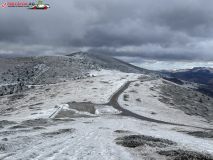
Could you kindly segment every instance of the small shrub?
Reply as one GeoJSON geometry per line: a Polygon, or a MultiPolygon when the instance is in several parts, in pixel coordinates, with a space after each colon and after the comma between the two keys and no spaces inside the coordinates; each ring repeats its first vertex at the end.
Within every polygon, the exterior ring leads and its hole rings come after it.
{"type": "Polygon", "coordinates": [[[136,101],[141,102],[141,99],[139,98],[137,98],[136,101]]]}
{"type": "Polygon", "coordinates": [[[137,83],[133,86],[139,86],[139,84],[137,83]]]}
{"type": "Polygon", "coordinates": [[[130,92],[137,93],[137,91],[133,90],[128,91],[130,92]]]}
{"type": "Polygon", "coordinates": [[[124,97],[125,98],[129,98],[129,95],[128,94],[124,94],[123,98],[124,97]]]}
{"type": "Polygon", "coordinates": [[[158,154],[172,157],[175,160],[212,160],[213,158],[210,154],[205,153],[201,153],[193,151],[189,151],[180,149],[179,150],[175,150],[157,151],[158,154]]]}
{"type": "Polygon", "coordinates": [[[128,101],[128,99],[126,99],[130,97],[129,96],[128,94],[125,94],[123,95],[124,101],[128,101]]]}

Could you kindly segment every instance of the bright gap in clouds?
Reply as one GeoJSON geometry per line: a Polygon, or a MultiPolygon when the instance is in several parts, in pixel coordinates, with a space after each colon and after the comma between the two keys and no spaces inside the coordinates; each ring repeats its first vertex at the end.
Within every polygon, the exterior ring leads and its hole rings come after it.
{"type": "Polygon", "coordinates": [[[209,67],[213,68],[213,61],[205,62],[198,62],[200,61],[194,62],[187,62],[169,61],[165,61],[149,60],[145,60],[139,57],[113,57],[122,60],[136,66],[147,69],[152,70],[161,70],[165,69],[167,70],[176,68],[177,69],[187,69],[195,67],[209,67]]]}

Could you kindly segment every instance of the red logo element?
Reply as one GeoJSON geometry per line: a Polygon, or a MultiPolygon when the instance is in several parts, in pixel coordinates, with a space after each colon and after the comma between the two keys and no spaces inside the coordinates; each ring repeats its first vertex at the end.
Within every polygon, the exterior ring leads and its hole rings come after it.
{"type": "Polygon", "coordinates": [[[1,5],[3,9],[5,7],[7,3],[6,2],[2,5],[1,5]]]}
{"type": "Polygon", "coordinates": [[[28,6],[28,3],[26,2],[7,2],[7,5],[10,6],[28,6]]]}

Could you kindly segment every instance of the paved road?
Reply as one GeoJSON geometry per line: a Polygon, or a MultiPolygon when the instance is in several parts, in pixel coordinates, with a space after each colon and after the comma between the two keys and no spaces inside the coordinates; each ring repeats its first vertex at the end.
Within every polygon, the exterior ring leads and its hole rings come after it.
{"type": "Polygon", "coordinates": [[[114,107],[116,109],[122,111],[122,115],[129,116],[142,120],[153,122],[164,124],[178,125],[180,124],[171,123],[163,121],[157,120],[150,118],[145,117],[138,114],[132,112],[123,108],[119,105],[117,101],[118,99],[118,98],[122,92],[128,88],[131,82],[132,82],[134,81],[130,81],[128,82],[119,90],[112,96],[110,100],[106,105],[110,105],[114,107]]]}
{"type": "Polygon", "coordinates": [[[209,128],[205,128],[194,126],[192,126],[181,124],[172,123],[158,120],[142,116],[138,114],[132,112],[123,108],[119,105],[117,101],[118,99],[118,98],[122,92],[128,88],[131,82],[135,82],[134,81],[130,81],[128,82],[112,96],[110,100],[106,105],[110,105],[114,107],[116,109],[122,111],[122,115],[133,117],[138,119],[147,121],[152,122],[164,124],[168,124],[173,125],[189,127],[199,128],[202,129],[213,130],[213,129],[209,128]]]}

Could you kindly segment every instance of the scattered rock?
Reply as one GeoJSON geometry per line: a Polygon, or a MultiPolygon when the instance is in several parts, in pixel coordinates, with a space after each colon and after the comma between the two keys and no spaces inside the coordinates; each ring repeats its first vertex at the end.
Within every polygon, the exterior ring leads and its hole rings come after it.
{"type": "Polygon", "coordinates": [[[34,130],[38,130],[45,129],[47,128],[41,127],[33,127],[34,130]]]}
{"type": "Polygon", "coordinates": [[[128,101],[128,99],[126,99],[130,97],[129,96],[128,94],[125,94],[123,95],[124,101],[128,101]]]}
{"type": "Polygon", "coordinates": [[[99,129],[109,129],[111,128],[105,127],[99,127],[99,129]]]}
{"type": "Polygon", "coordinates": [[[130,131],[124,130],[116,130],[113,132],[120,133],[132,133],[130,131]]]}
{"type": "Polygon", "coordinates": [[[117,141],[116,144],[121,145],[125,147],[135,148],[136,147],[144,145],[148,145],[152,147],[160,147],[160,148],[169,146],[174,145],[178,144],[177,143],[169,140],[167,139],[156,138],[154,137],[142,135],[129,135],[131,136],[120,137],[122,138],[117,138],[116,141],[117,141]]]}
{"type": "Polygon", "coordinates": [[[40,119],[28,120],[22,122],[22,125],[31,126],[48,126],[53,124],[50,120],[41,118],[40,119]]]}
{"type": "Polygon", "coordinates": [[[193,132],[188,132],[187,134],[201,138],[213,138],[213,131],[206,132],[202,131],[197,131],[193,132]]]}
{"type": "Polygon", "coordinates": [[[82,123],[88,124],[92,123],[90,122],[84,122],[82,123]]]}
{"type": "Polygon", "coordinates": [[[76,121],[74,119],[66,118],[54,118],[51,120],[56,121],[60,121],[65,122],[76,121]]]}
{"type": "Polygon", "coordinates": [[[36,103],[29,106],[30,107],[31,107],[44,104],[43,102],[39,102],[41,103],[36,103]]]}
{"type": "Polygon", "coordinates": [[[13,101],[24,98],[26,95],[22,94],[16,94],[8,97],[9,101],[13,101]]]}
{"type": "Polygon", "coordinates": [[[149,89],[154,91],[154,88],[153,87],[149,87],[151,88],[149,89]]]}
{"type": "Polygon", "coordinates": [[[0,144],[0,151],[5,151],[8,147],[4,144],[0,144]]]}
{"type": "Polygon", "coordinates": [[[139,98],[137,98],[136,101],[141,102],[141,99],[139,98]]]}
{"type": "Polygon", "coordinates": [[[171,157],[175,160],[213,160],[213,157],[212,156],[208,154],[202,153],[191,151],[184,150],[178,149],[180,150],[175,150],[159,151],[157,152],[158,154],[167,156],[171,157]]]}
{"type": "Polygon", "coordinates": [[[4,126],[8,125],[17,124],[17,122],[5,120],[1,120],[3,121],[0,121],[0,126],[4,126]]]}
{"type": "Polygon", "coordinates": [[[13,131],[6,131],[0,132],[0,136],[5,136],[14,135],[18,133],[29,132],[31,131],[29,130],[17,130],[13,131]]]}
{"type": "Polygon", "coordinates": [[[42,135],[49,136],[57,135],[69,132],[70,133],[72,133],[76,130],[73,128],[69,129],[61,129],[57,131],[50,132],[42,133],[42,135]]]}
{"type": "Polygon", "coordinates": [[[15,129],[24,128],[28,128],[28,126],[22,125],[16,125],[18,126],[13,126],[8,129],[15,129]]]}
{"type": "Polygon", "coordinates": [[[135,90],[131,90],[128,92],[139,93],[135,90]]]}
{"type": "Polygon", "coordinates": [[[3,138],[2,141],[8,141],[8,139],[7,138],[3,138]]]}

